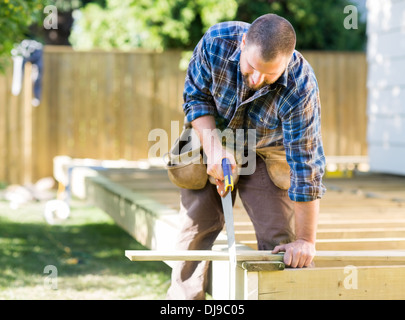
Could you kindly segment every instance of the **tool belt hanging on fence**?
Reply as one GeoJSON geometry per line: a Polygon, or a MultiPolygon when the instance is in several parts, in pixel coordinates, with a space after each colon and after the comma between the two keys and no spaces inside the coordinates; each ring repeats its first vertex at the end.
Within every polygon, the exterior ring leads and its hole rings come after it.
{"type": "MultiPolygon", "coordinates": [[[[204,161],[204,153],[198,137],[190,123],[186,123],[179,137],[169,152],[165,156],[165,161],[168,172],[168,176],[172,183],[181,188],[198,190],[204,188],[208,179],[212,184],[216,184],[215,179],[207,174],[207,167],[204,161]]],[[[283,146],[273,146],[256,149],[256,153],[265,161],[269,176],[275,185],[281,189],[287,190],[290,186],[290,168],[286,160],[286,153],[283,146]]],[[[238,171],[234,176],[234,183],[237,183],[239,176],[238,171]]]]}

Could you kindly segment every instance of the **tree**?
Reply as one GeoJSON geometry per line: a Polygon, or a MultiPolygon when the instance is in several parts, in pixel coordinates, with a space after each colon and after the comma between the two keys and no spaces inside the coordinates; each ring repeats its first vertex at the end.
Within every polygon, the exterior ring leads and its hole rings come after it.
{"type": "Polygon", "coordinates": [[[91,3],[85,6],[76,17],[70,40],[74,48],[87,49],[96,47],[105,49],[114,48],[128,49],[133,48],[165,49],[174,48],[191,49],[197,42],[208,27],[220,21],[232,19],[235,15],[237,7],[235,0],[107,0],[105,8],[91,3]]]}
{"type": "Polygon", "coordinates": [[[249,1],[251,0],[238,0],[238,8],[235,19],[244,21],[251,22],[262,14],[270,13],[274,13],[284,17],[289,20],[294,27],[297,34],[297,50],[363,50],[366,42],[366,33],[365,35],[366,23],[363,21],[358,21],[358,29],[352,29],[348,30],[344,26],[345,17],[344,8],[352,3],[347,0],[262,0],[249,1]]]}
{"type": "Polygon", "coordinates": [[[75,48],[88,49],[97,47],[106,49],[115,48],[125,49],[138,48],[158,49],[179,48],[185,50],[192,50],[208,27],[218,22],[226,20],[238,20],[251,22],[259,16],[266,13],[275,13],[288,19],[294,27],[297,33],[297,49],[324,50],[363,50],[365,43],[365,22],[359,21],[357,29],[347,29],[344,25],[345,16],[344,8],[352,3],[346,0],[196,0],[105,0],[105,5],[90,3],[84,7],[76,17],[70,41],[75,48]]]}
{"type": "Polygon", "coordinates": [[[28,28],[31,24],[39,22],[41,19],[44,5],[42,0],[2,0],[0,3],[0,71],[4,72],[4,69],[8,62],[11,55],[11,51],[15,44],[23,40],[26,36],[28,28]]]}

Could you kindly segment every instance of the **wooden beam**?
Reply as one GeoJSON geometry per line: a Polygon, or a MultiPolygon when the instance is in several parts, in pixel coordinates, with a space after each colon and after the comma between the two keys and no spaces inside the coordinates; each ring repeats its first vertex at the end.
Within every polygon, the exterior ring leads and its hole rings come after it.
{"type": "Polygon", "coordinates": [[[344,260],[353,261],[366,261],[405,262],[405,250],[360,250],[358,251],[318,251],[314,259],[315,262],[320,261],[346,261],[344,260]]]}
{"type": "Polygon", "coordinates": [[[405,266],[382,266],[372,267],[366,266],[362,267],[348,266],[343,267],[323,268],[291,269],[285,269],[284,271],[256,272],[257,276],[258,296],[258,300],[271,300],[275,299],[292,300],[314,300],[324,299],[328,300],[349,299],[399,299],[403,300],[405,297],[405,288],[401,280],[405,278],[405,266]]]}
{"type": "MultiPolygon", "coordinates": [[[[200,261],[204,260],[213,261],[225,261],[229,260],[229,254],[225,251],[197,250],[125,250],[125,256],[132,261],[200,261]]],[[[399,262],[405,262],[405,250],[362,250],[360,251],[317,251],[314,261],[364,261],[399,262]]],[[[283,254],[272,254],[271,251],[262,250],[258,251],[252,250],[237,250],[237,261],[283,261],[283,254]]]]}
{"type": "MultiPolygon", "coordinates": [[[[405,238],[358,238],[356,239],[318,239],[316,243],[316,247],[318,250],[325,251],[335,250],[338,251],[361,250],[405,250],[405,238]]],[[[253,240],[241,240],[238,242],[255,250],[257,250],[257,241],[253,240]]]]}
{"type": "MultiPolygon", "coordinates": [[[[332,239],[353,239],[384,238],[395,238],[397,239],[403,237],[405,234],[405,227],[391,228],[335,228],[325,229],[319,228],[317,232],[317,241],[322,240],[328,241],[332,239]]],[[[249,230],[240,230],[236,229],[235,232],[236,240],[239,242],[249,241],[252,242],[256,242],[256,234],[253,229],[249,230]]],[[[322,247],[318,249],[323,250],[322,247]]]]}
{"type": "MultiPolygon", "coordinates": [[[[163,251],[165,250],[126,250],[124,255],[132,261],[200,261],[204,260],[211,261],[229,261],[229,256],[228,252],[205,250],[163,251]]],[[[245,250],[241,251],[237,251],[237,261],[283,261],[283,254],[272,254],[271,251],[262,251],[245,250]]]]}
{"type": "MultiPolygon", "coordinates": [[[[385,228],[380,228],[376,227],[374,228],[338,228],[322,229],[318,229],[317,235],[317,239],[337,239],[360,238],[378,238],[397,237],[401,237],[405,235],[405,227],[385,228]]],[[[250,239],[246,231],[241,235],[246,239],[250,239]]]]}
{"type": "Polygon", "coordinates": [[[319,250],[372,250],[374,249],[379,250],[392,250],[396,249],[401,250],[405,249],[405,238],[401,237],[396,238],[364,238],[342,239],[318,239],[316,243],[316,248],[319,250]]]}
{"type": "Polygon", "coordinates": [[[22,159],[21,164],[23,165],[22,169],[22,184],[28,184],[33,183],[32,161],[33,157],[32,147],[33,141],[32,134],[33,136],[33,116],[32,95],[33,87],[31,75],[32,75],[32,64],[29,62],[25,64],[23,86],[24,84],[24,92],[22,120],[22,153],[21,155],[22,159]]]}

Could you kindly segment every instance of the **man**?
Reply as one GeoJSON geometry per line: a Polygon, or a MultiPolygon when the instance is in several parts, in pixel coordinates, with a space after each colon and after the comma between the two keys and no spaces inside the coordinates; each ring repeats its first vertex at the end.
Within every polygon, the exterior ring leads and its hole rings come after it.
{"type": "MultiPolygon", "coordinates": [[[[309,266],[314,258],[319,201],[325,191],[322,181],[325,163],[321,137],[319,92],[316,79],[311,67],[299,52],[295,50],[296,37],[294,29],[288,21],[274,14],[268,14],[260,17],[251,24],[240,22],[224,22],[211,27],[197,45],[190,62],[185,83],[183,108],[187,118],[200,139],[207,160],[207,174],[213,177],[219,185],[223,179],[221,159],[225,157],[231,160],[233,172],[237,172],[235,155],[223,146],[219,135],[211,134],[208,140],[206,133],[216,129],[256,129],[255,151],[270,150],[270,157],[254,156],[256,167],[252,174],[240,175],[233,194],[233,200],[237,190],[255,229],[259,250],[273,250],[273,253],[284,252],[284,261],[287,266],[299,268],[309,266]],[[278,186],[283,171],[272,168],[271,151],[283,149],[283,158],[287,164],[288,186],[278,186]]],[[[209,250],[224,225],[224,220],[220,197],[214,184],[207,182],[204,188],[199,190],[181,189],[181,212],[184,222],[180,232],[177,248],[184,250],[209,250]]],[[[173,269],[171,286],[168,292],[168,299],[205,299],[208,262],[178,262],[173,269]]]]}

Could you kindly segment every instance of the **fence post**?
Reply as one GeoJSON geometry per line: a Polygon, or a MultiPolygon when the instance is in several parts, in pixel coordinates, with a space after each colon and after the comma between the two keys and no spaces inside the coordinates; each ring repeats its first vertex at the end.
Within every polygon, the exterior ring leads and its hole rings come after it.
{"type": "Polygon", "coordinates": [[[23,101],[22,124],[23,124],[22,129],[23,132],[22,137],[22,162],[23,166],[21,169],[23,170],[22,175],[22,183],[25,184],[33,183],[32,178],[32,145],[33,141],[32,136],[32,80],[32,63],[26,62],[24,70],[24,92],[23,101]]]}

